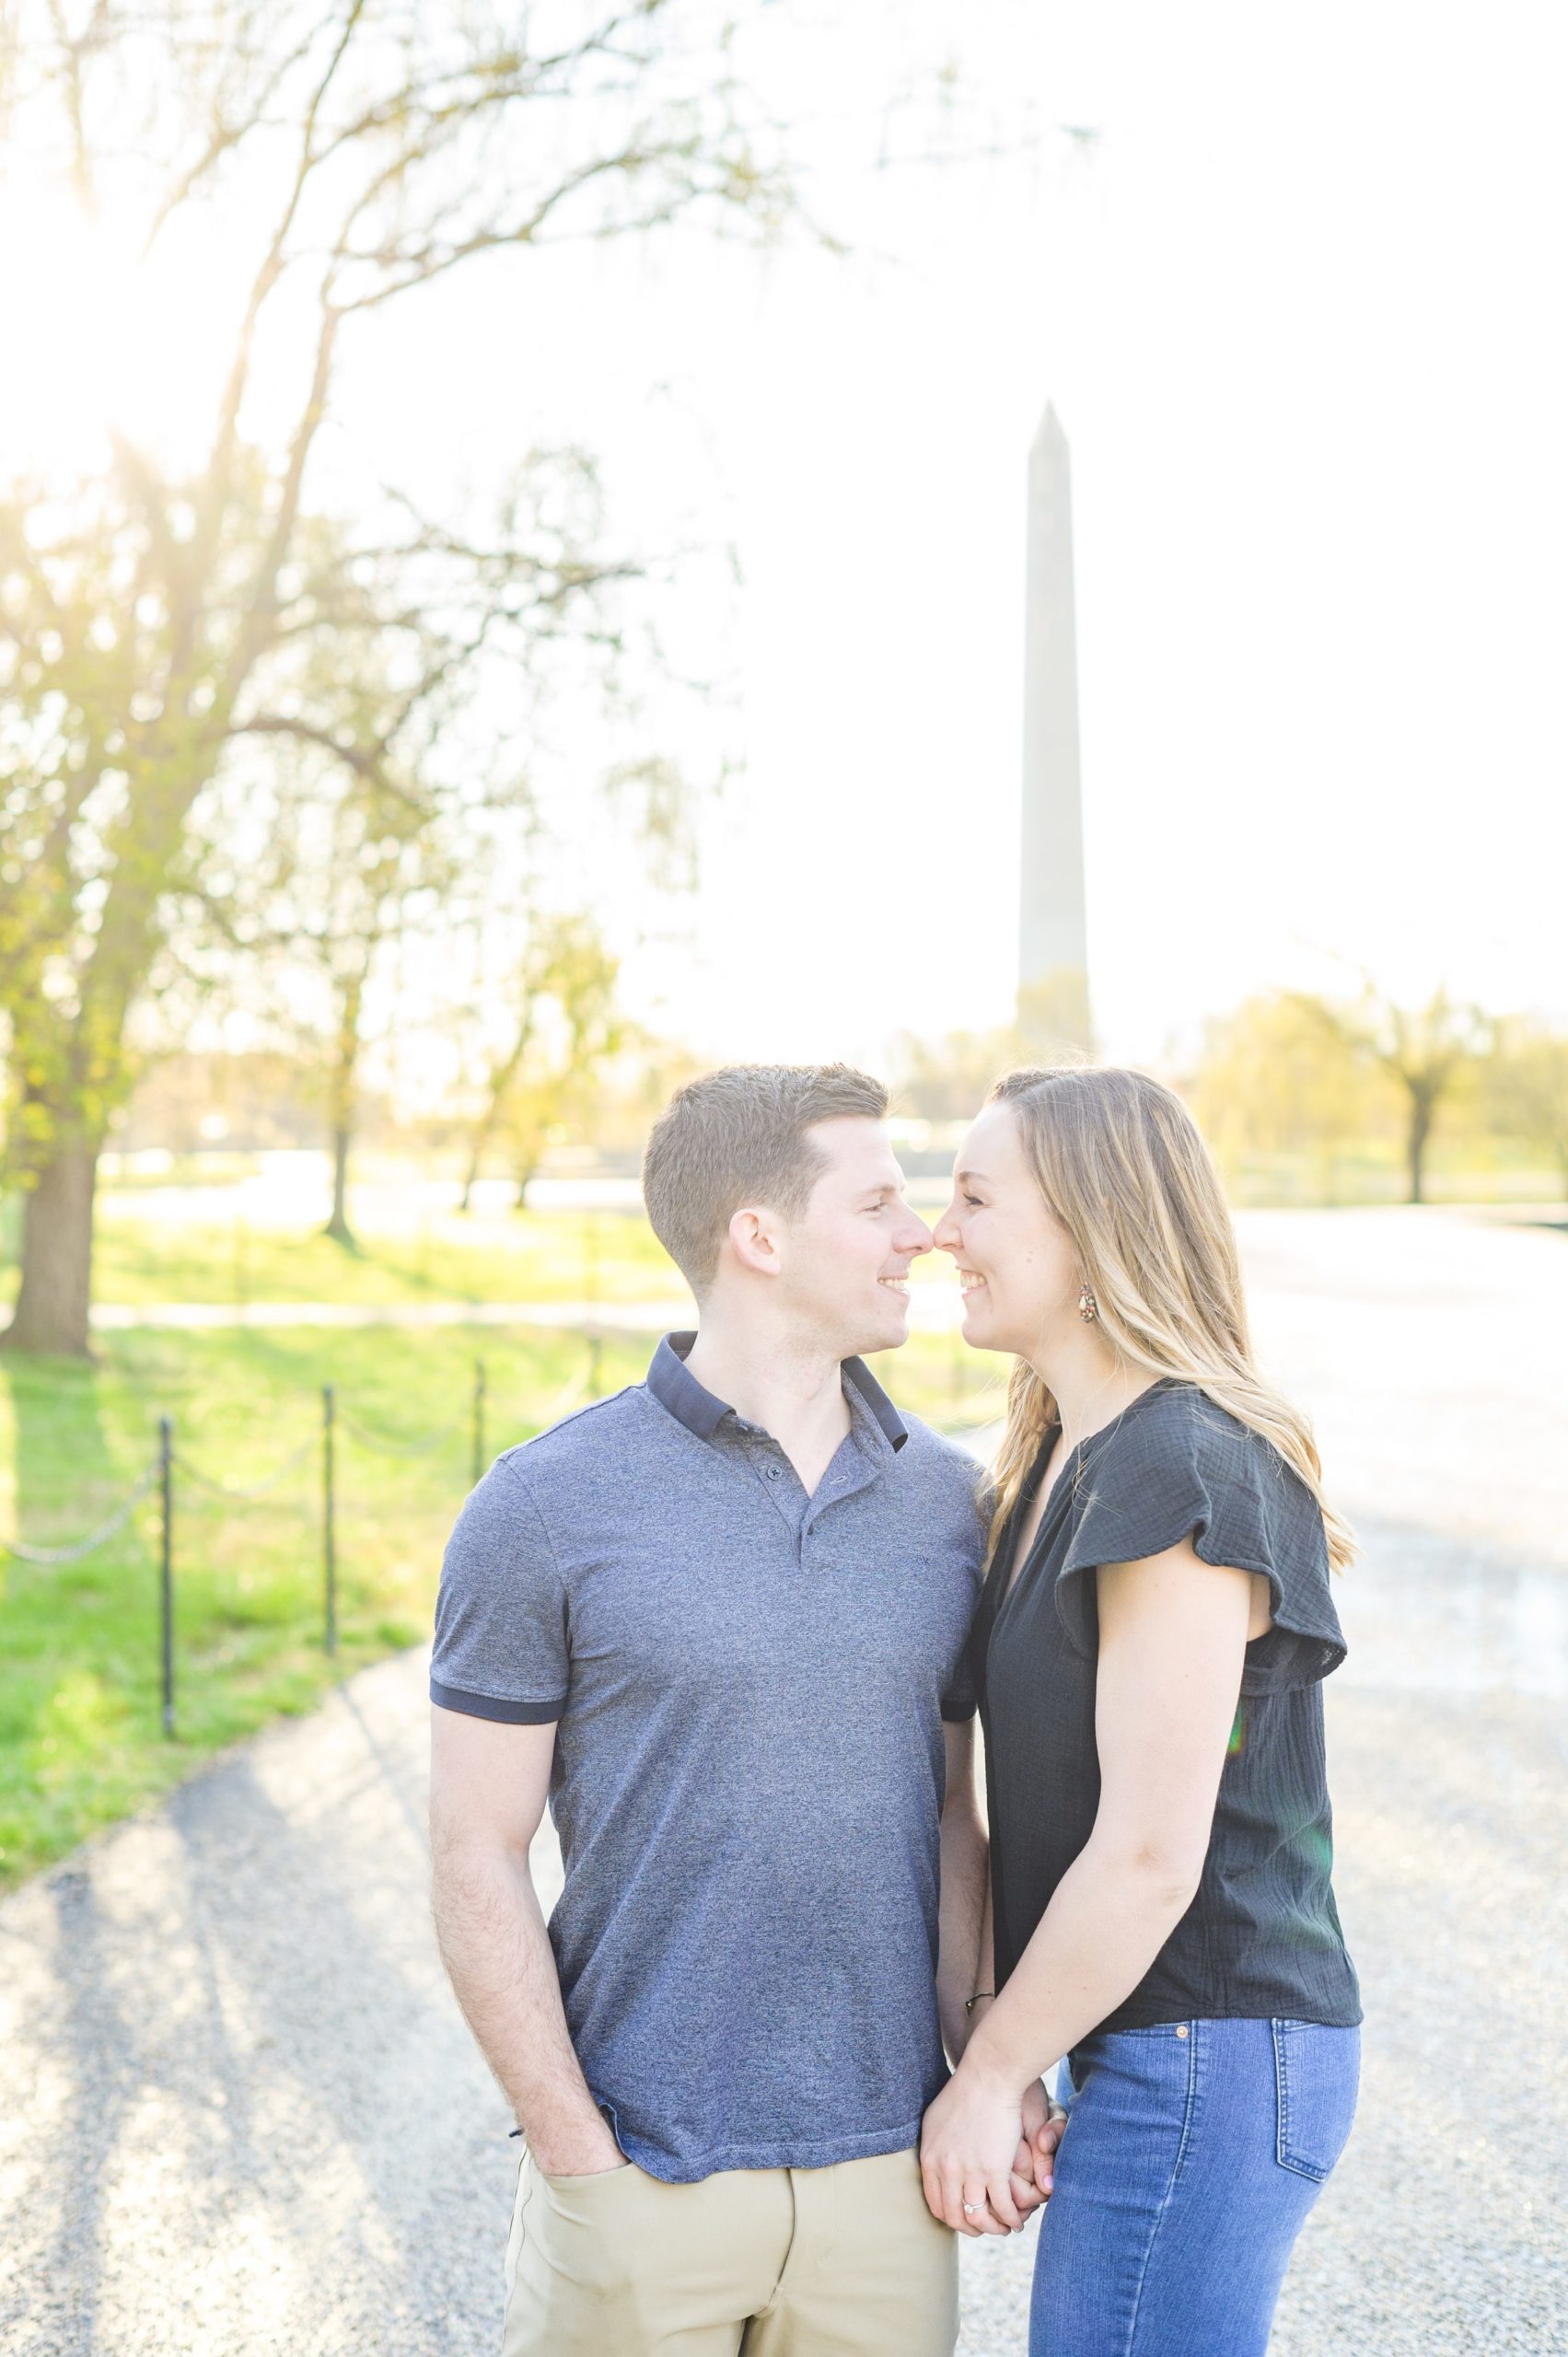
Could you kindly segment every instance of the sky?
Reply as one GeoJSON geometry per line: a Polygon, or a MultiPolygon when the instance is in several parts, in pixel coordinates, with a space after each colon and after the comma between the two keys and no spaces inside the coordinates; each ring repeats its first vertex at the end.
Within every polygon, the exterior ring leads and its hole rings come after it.
{"type": "MultiPolygon", "coordinates": [[[[1567,868],[1568,347],[1561,293],[1568,161],[1558,118],[1568,22],[1555,8],[1162,6],[977,7],[963,64],[981,105],[1034,132],[1015,161],[864,174],[822,139],[811,199],[853,248],[843,260],[796,244],[761,261],[692,242],[597,260],[592,295],[538,287],[494,327],[488,391],[463,393],[463,417],[493,434],[519,401],[586,428],[617,479],[665,472],[649,450],[648,387],[663,387],[676,482],[733,537],[743,576],[738,621],[745,772],[707,823],[691,945],[651,946],[628,977],[715,1054],[875,1056],[897,1028],[930,1033],[1006,1021],[1016,983],[1025,463],[1040,411],[1052,401],[1072,445],[1092,998],[1108,1053],[1154,1060],[1249,993],[1281,984],[1353,992],[1363,969],[1405,996],[1446,985],[1494,1005],[1568,1010],[1562,900],[1567,868]]],[[[794,61],[803,85],[829,60],[846,114],[886,82],[890,16],[843,6],[794,61]]]]}
{"type": "Polygon", "coordinates": [[[756,70],[799,132],[812,208],[849,246],[840,257],[797,235],[763,256],[697,237],[489,262],[387,314],[385,337],[353,364],[343,413],[355,467],[436,495],[504,468],[533,442],[572,438],[599,452],[618,525],[654,544],[673,534],[734,549],[739,583],[720,596],[710,573],[669,621],[681,651],[734,679],[744,768],[703,815],[698,892],[678,908],[650,891],[626,842],[582,832],[564,871],[608,915],[634,1011],[714,1056],[883,1058],[892,1037],[1005,1022],[1016,979],[1025,461],[1042,409],[1053,402],[1072,446],[1091,992],[1105,1051],[1158,1063],[1247,995],[1282,984],[1353,992],[1364,970],[1406,998],[1435,988],[1568,1016],[1562,879],[1567,875],[1568,350],[1562,292],[1568,154],[1559,125],[1568,17],[1549,5],[1098,6],[820,4],[760,17],[756,70]],[[868,172],[863,134],[889,87],[942,52],[953,23],[976,117],[1003,130],[1005,157],[868,172]]]}

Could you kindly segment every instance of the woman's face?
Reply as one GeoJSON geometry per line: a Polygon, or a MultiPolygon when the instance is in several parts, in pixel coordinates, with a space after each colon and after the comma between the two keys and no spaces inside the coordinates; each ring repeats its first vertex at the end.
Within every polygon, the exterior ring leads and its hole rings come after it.
{"type": "Polygon", "coordinates": [[[952,1254],[964,1295],[963,1334],[973,1347],[1032,1357],[1066,1315],[1075,1315],[1082,1280],[1077,1256],[1067,1232],[1047,1208],[1025,1154],[1016,1117],[1005,1103],[985,1108],[972,1125],[957,1156],[953,1198],[933,1235],[935,1247],[952,1254]]]}

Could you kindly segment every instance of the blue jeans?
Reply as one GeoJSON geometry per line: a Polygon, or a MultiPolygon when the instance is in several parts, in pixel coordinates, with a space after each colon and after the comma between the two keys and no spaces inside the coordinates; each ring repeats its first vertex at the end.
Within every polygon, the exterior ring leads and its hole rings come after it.
{"type": "Polygon", "coordinates": [[[1040,2230],[1030,2319],[1029,2357],[1263,2357],[1280,2289],[1296,2236],[1349,2135],[1358,2087],[1360,2031],[1289,2020],[1201,2019],[1090,2037],[1070,2055],[1073,2094],[1051,2197],[1040,2230]]]}

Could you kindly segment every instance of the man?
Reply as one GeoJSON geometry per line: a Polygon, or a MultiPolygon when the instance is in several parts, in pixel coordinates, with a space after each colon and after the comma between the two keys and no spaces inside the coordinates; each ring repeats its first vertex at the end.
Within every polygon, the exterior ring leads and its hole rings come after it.
{"type": "Polygon", "coordinates": [[[649,1219],[698,1298],[701,1329],[661,1341],[645,1379],[499,1457],[465,1504],[444,1559],[433,1668],[432,1829],[436,1928],[457,1997],[527,2139],[508,2249],[505,2357],[737,2357],[900,2356],[948,2357],[957,2334],[956,2238],[926,2209],[916,2153],[922,2115],[960,2045],[976,1963],[985,1872],[961,1661],[983,1544],[971,1458],[895,1410],[859,1356],[906,1339],[908,1268],[932,1237],[904,1202],[878,1083],[834,1067],[727,1067],[679,1090],[652,1132],[643,1176],[649,1219]],[[548,1793],[565,1862],[564,1889],[546,1932],[527,1862],[548,1793]]]}

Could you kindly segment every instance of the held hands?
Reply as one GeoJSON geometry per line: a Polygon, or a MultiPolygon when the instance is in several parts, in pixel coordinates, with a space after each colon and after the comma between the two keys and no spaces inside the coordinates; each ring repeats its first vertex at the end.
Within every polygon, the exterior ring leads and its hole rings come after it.
{"type": "Polygon", "coordinates": [[[1011,2182],[1016,2206],[1026,2212],[1043,2205],[1053,2190],[1055,2157],[1066,2122],[1065,2110],[1051,2102],[1042,2082],[1036,2079],[1025,2092],[1022,2107],[1020,2145],[1012,2166],[1011,2182]]]}
{"type": "Polygon", "coordinates": [[[925,2114],[919,2154],[927,2204],[935,2217],[967,2236],[1016,2233],[1050,2196],[1054,2177],[1054,2157],[1064,2122],[1060,2114],[1051,2119],[1043,2084],[1036,2079],[1019,2098],[960,2068],[925,2114]]]}

